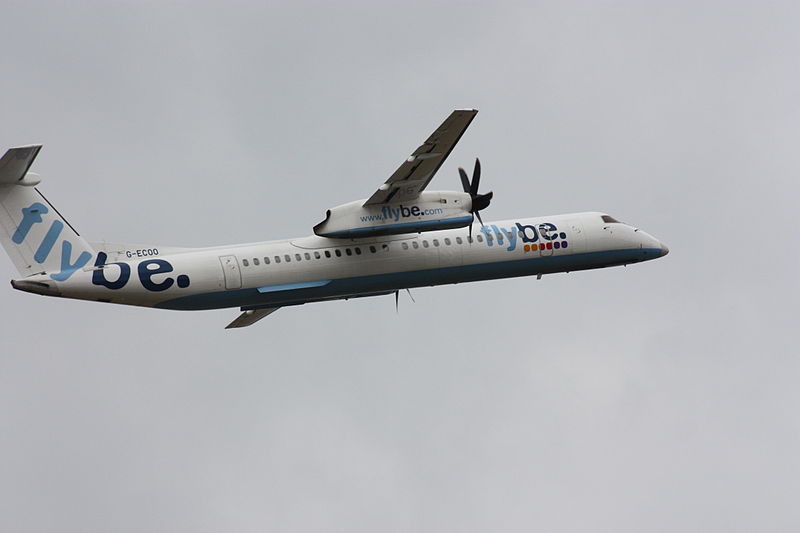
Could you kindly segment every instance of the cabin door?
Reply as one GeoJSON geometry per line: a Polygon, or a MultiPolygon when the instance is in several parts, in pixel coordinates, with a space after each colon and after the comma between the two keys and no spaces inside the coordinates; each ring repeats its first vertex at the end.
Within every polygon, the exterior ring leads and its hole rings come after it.
{"type": "Polygon", "coordinates": [[[225,289],[238,289],[242,287],[241,274],[237,258],[231,254],[227,256],[220,256],[220,260],[223,271],[225,284],[225,289]]]}

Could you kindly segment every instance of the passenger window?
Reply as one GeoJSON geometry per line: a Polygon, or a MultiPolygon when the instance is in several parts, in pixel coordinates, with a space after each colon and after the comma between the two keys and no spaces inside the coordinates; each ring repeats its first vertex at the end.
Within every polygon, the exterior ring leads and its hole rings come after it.
{"type": "Polygon", "coordinates": [[[307,252],[303,254],[305,255],[304,256],[306,260],[310,260],[311,258],[310,254],[307,252]]]}
{"type": "Polygon", "coordinates": [[[291,263],[291,256],[289,254],[285,254],[284,257],[285,262],[289,263],[290,261],[291,263]]]}
{"type": "Polygon", "coordinates": [[[301,261],[302,259],[301,255],[299,254],[295,254],[295,257],[296,261],[301,261]]]}
{"type": "Polygon", "coordinates": [[[314,254],[315,259],[319,259],[321,258],[321,254],[317,251],[315,251],[314,254]]]}
{"type": "Polygon", "coordinates": [[[336,249],[334,250],[336,257],[341,257],[341,251],[340,249],[336,249]]]}
{"type": "Polygon", "coordinates": [[[325,250],[324,253],[326,258],[330,258],[331,256],[331,254],[329,250],[325,250]]]}
{"type": "Polygon", "coordinates": [[[389,250],[389,246],[386,244],[382,244],[382,248],[383,250],[388,252],[389,250]]]}
{"type": "Polygon", "coordinates": [[[281,260],[280,256],[275,255],[277,256],[274,257],[275,261],[276,264],[281,262],[281,260]]]}
{"type": "Polygon", "coordinates": [[[407,242],[403,242],[401,245],[402,249],[404,250],[408,250],[408,244],[407,242]]]}
{"type": "MultiPolygon", "coordinates": [[[[486,237],[487,242],[489,243],[493,242],[493,236],[491,234],[487,234],[486,237]]],[[[478,238],[480,239],[480,235],[478,238]]]]}
{"type": "Polygon", "coordinates": [[[249,265],[249,263],[247,259],[244,259],[242,260],[243,266],[248,267],[249,265]]]}
{"type": "Polygon", "coordinates": [[[266,256],[264,258],[264,262],[266,265],[270,264],[270,258],[266,256]]]}
{"type": "Polygon", "coordinates": [[[359,247],[356,247],[354,248],[356,255],[361,255],[361,249],[359,247]]]}
{"type": "Polygon", "coordinates": [[[260,263],[258,258],[253,258],[253,262],[255,266],[258,266],[260,263]]]}
{"type": "Polygon", "coordinates": [[[371,253],[376,253],[376,248],[374,246],[370,246],[369,248],[371,253]]]}
{"type": "Polygon", "coordinates": [[[464,244],[463,243],[463,241],[461,237],[457,237],[456,239],[456,243],[460,245],[464,244]]]}
{"type": "Polygon", "coordinates": [[[433,245],[436,247],[440,246],[439,245],[439,240],[437,239],[433,239],[433,245]]]}
{"type": "Polygon", "coordinates": [[[449,238],[445,238],[444,241],[445,245],[451,245],[451,240],[449,238]]]}
{"type": "Polygon", "coordinates": [[[419,243],[417,241],[413,241],[412,243],[412,247],[415,249],[418,249],[419,247],[419,243]]]}
{"type": "Polygon", "coordinates": [[[475,238],[476,238],[478,242],[483,242],[483,238],[482,235],[478,234],[475,238]]]}
{"type": "Polygon", "coordinates": [[[351,256],[352,254],[352,250],[350,248],[346,248],[345,251],[345,252],[347,256],[351,256]]]}
{"type": "Polygon", "coordinates": [[[429,244],[427,240],[423,240],[423,242],[422,243],[424,248],[428,248],[429,246],[429,244]]]}

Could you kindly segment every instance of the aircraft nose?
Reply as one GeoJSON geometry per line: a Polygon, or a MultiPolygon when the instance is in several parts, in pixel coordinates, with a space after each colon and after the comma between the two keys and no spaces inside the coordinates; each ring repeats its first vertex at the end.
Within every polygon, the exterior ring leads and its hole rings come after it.
{"type": "Polygon", "coordinates": [[[635,232],[640,248],[642,248],[646,259],[654,259],[663,257],[669,253],[669,249],[662,241],[643,231],[636,229],[635,232]]]}

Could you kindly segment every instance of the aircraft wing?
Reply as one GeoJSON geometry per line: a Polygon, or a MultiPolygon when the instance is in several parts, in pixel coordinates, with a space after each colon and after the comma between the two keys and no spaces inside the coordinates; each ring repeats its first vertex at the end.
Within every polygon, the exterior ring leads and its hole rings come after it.
{"type": "Polygon", "coordinates": [[[431,135],[425,142],[414,151],[388,179],[363,205],[370,205],[386,203],[392,201],[408,201],[417,198],[428,184],[444,162],[478,112],[475,108],[468,110],[455,110],[431,135]]]}

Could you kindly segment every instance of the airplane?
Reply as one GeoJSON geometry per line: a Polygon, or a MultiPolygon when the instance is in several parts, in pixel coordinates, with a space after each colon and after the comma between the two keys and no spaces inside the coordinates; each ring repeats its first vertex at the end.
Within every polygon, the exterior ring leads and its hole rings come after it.
{"type": "Polygon", "coordinates": [[[97,243],[86,241],[39,191],[40,176],[29,170],[42,145],[29,145],[9,149],[0,160],[0,240],[21,276],[11,281],[12,288],[41,295],[174,310],[203,310],[239,307],[241,312],[226,328],[247,327],[281,308],[315,302],[394,294],[396,305],[399,291],[412,288],[535,275],[539,280],[543,275],[632,264],[666,256],[669,248],[654,237],[603,212],[587,212],[483,222],[479,212],[489,206],[494,193],[479,193],[481,166],[477,158],[471,177],[459,167],[462,191],[429,191],[425,189],[477,114],[476,109],[455,110],[369,198],[331,208],[309,236],[283,240],[202,248],[182,248],[169,246],[97,243]]]}

